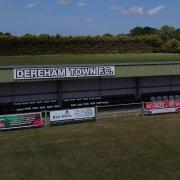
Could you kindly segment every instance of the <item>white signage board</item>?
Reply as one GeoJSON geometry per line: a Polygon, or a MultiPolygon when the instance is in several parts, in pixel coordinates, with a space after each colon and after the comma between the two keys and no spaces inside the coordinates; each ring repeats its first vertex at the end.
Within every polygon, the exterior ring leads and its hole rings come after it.
{"type": "Polygon", "coordinates": [[[14,69],[14,80],[21,80],[40,79],[45,79],[64,78],[69,78],[88,77],[98,77],[115,76],[115,66],[89,66],[85,67],[70,67],[52,68],[28,68],[18,69],[14,69]]]}
{"type": "Polygon", "coordinates": [[[146,115],[148,115],[153,114],[151,115],[155,114],[159,114],[168,113],[172,113],[177,112],[177,108],[166,108],[162,109],[157,109],[145,110],[144,113],[146,115]]]}
{"type": "Polygon", "coordinates": [[[50,122],[67,121],[74,121],[72,120],[76,121],[80,120],[95,119],[96,115],[95,108],[93,107],[89,108],[73,109],[66,110],[52,111],[50,113],[50,122]]]}

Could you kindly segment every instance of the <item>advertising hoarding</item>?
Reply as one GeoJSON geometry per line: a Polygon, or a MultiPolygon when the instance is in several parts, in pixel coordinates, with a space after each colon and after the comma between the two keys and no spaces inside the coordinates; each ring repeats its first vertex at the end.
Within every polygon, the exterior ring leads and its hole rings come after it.
{"type": "Polygon", "coordinates": [[[12,129],[16,129],[30,127],[41,127],[43,124],[42,117],[41,113],[28,113],[26,114],[18,114],[8,115],[4,115],[0,116],[0,130],[12,129]]]}
{"type": "Polygon", "coordinates": [[[179,112],[180,110],[180,100],[165,100],[167,101],[152,102],[148,102],[144,104],[144,114],[148,115],[153,114],[157,114],[170,113],[179,112]]]}
{"type": "Polygon", "coordinates": [[[94,107],[90,107],[90,108],[71,109],[67,110],[53,111],[50,112],[50,123],[60,123],[73,122],[82,121],[91,120],[95,120],[96,116],[96,112],[94,107]]]}

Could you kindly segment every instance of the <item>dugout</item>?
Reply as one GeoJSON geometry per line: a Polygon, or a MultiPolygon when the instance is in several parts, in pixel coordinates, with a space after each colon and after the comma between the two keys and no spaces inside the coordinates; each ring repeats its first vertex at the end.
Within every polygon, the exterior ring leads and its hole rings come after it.
{"type": "Polygon", "coordinates": [[[147,63],[130,63],[108,64],[68,65],[38,65],[4,66],[0,67],[0,114],[31,112],[69,108],[96,106],[105,106],[111,104],[121,104],[144,101],[149,101],[152,96],[155,97],[164,96],[177,98],[180,93],[180,62],[149,62],[147,63]]]}

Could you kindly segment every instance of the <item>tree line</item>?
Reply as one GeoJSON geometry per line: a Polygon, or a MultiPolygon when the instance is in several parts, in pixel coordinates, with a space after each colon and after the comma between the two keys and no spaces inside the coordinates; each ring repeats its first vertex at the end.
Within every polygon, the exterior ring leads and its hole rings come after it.
{"type": "Polygon", "coordinates": [[[54,35],[44,34],[36,35],[30,34],[26,34],[22,36],[15,36],[9,33],[4,33],[0,32],[0,55],[24,55],[28,54],[32,55],[45,54],[82,54],[86,53],[90,54],[105,53],[159,53],[163,52],[168,53],[180,53],[180,29],[170,26],[166,25],[158,29],[150,27],[136,27],[130,30],[130,32],[126,34],[122,34],[114,35],[107,33],[107,34],[91,36],[63,36],[59,34],[54,35]]]}

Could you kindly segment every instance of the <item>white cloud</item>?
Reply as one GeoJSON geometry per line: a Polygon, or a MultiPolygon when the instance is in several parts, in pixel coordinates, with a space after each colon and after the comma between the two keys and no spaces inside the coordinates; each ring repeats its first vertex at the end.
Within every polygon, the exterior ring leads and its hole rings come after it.
{"type": "Polygon", "coordinates": [[[87,4],[84,2],[79,2],[78,4],[77,2],[77,7],[85,7],[87,4]]]}
{"type": "Polygon", "coordinates": [[[122,7],[118,6],[113,6],[115,5],[111,6],[110,5],[110,10],[118,11],[119,12],[123,15],[131,16],[129,15],[136,16],[141,16],[145,14],[144,12],[144,8],[140,6],[134,6],[127,8],[122,7]]]}
{"type": "Polygon", "coordinates": [[[33,2],[26,5],[27,10],[28,9],[33,9],[39,6],[40,5],[36,2],[33,2]]]}
{"type": "Polygon", "coordinates": [[[159,14],[161,11],[165,9],[165,6],[161,5],[162,6],[159,6],[149,10],[147,13],[147,15],[152,16],[159,14]]]}
{"type": "Polygon", "coordinates": [[[122,14],[127,15],[132,15],[139,16],[144,15],[144,12],[143,7],[137,6],[133,6],[127,9],[122,9],[121,12],[122,14]]]}
{"type": "Polygon", "coordinates": [[[70,0],[57,0],[57,3],[60,5],[66,5],[70,3],[70,0]]]}
{"type": "Polygon", "coordinates": [[[119,6],[113,5],[108,9],[115,11],[116,11],[122,14],[122,15],[131,16],[129,15],[134,16],[140,16],[144,15],[153,16],[158,14],[167,7],[164,6],[162,5],[149,10],[148,12],[144,12],[144,8],[141,6],[134,6],[127,8],[119,6]]]}

